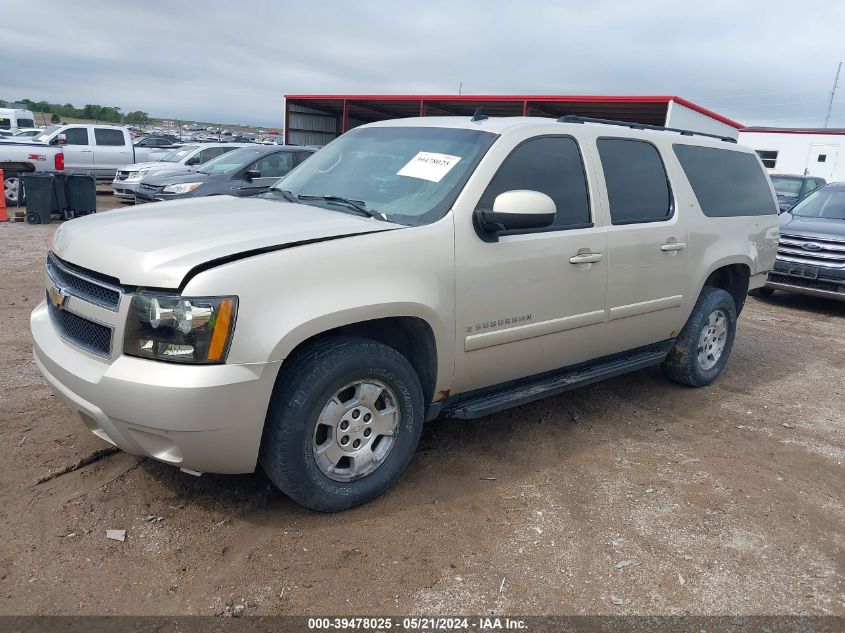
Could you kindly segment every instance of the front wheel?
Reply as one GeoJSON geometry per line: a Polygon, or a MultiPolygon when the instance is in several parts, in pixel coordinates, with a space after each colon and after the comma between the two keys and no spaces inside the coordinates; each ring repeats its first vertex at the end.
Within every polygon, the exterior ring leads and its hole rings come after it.
{"type": "Polygon", "coordinates": [[[730,355],[736,332],[736,305],[731,295],[721,288],[705,287],[702,292],[687,322],[662,366],[664,374],[673,381],[690,386],[700,387],[710,384],[722,371],[730,355]]]}
{"type": "Polygon", "coordinates": [[[424,416],[424,400],[419,380],[409,362],[394,349],[372,340],[357,337],[330,339],[311,346],[285,361],[269,408],[260,458],[264,470],[276,486],[301,505],[318,511],[335,512],[370,501],[385,491],[399,476],[411,460],[420,437],[424,416]]]}

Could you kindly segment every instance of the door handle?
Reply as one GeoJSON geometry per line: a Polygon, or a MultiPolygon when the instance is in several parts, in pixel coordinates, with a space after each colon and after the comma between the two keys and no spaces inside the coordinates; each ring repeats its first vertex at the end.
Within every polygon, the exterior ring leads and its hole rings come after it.
{"type": "Polygon", "coordinates": [[[599,262],[602,258],[602,253],[595,253],[589,252],[575,255],[569,258],[569,262],[572,264],[589,264],[599,262]]]}
{"type": "Polygon", "coordinates": [[[83,153],[91,153],[92,151],[92,149],[81,149],[80,152],[83,153]]]}
{"type": "Polygon", "coordinates": [[[667,242],[660,246],[661,251],[666,252],[675,252],[683,250],[686,248],[686,243],[682,242],[667,242]]]}

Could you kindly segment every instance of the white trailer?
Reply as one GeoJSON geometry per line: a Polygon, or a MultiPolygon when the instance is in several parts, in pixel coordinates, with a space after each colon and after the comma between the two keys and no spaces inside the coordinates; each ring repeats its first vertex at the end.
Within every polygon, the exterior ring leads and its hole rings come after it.
{"type": "Polygon", "coordinates": [[[845,181],[845,129],[787,129],[765,128],[746,128],[740,131],[738,143],[756,149],[769,173],[805,175],[823,178],[828,182],[845,181]]]}

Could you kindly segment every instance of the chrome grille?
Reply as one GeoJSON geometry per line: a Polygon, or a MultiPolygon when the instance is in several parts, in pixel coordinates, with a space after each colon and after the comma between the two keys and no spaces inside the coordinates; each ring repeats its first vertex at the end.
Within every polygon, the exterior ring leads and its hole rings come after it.
{"type": "Polygon", "coordinates": [[[787,234],[781,234],[776,258],[783,261],[833,268],[845,268],[845,241],[826,238],[809,237],[787,234]]]}
{"type": "Polygon", "coordinates": [[[117,311],[123,291],[121,287],[98,279],[77,268],[64,263],[52,253],[48,253],[46,266],[48,274],[55,284],[68,294],[112,311],[117,311]]]}
{"type": "Polygon", "coordinates": [[[50,300],[49,294],[47,294],[47,306],[52,323],[62,337],[77,346],[99,356],[107,357],[111,354],[112,328],[95,322],[62,308],[55,306],[50,300]]]}

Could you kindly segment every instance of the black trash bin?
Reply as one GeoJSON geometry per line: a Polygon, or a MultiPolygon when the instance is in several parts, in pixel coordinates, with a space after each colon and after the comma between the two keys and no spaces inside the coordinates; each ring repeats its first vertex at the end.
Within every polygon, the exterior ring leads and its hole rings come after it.
{"type": "Polygon", "coordinates": [[[53,213],[62,213],[66,205],[66,200],[64,182],[64,176],[59,174],[37,173],[21,174],[22,181],[26,192],[26,205],[27,209],[26,220],[30,224],[49,224],[53,213]]]}
{"type": "Polygon", "coordinates": [[[76,216],[85,215],[96,212],[96,181],[94,176],[78,174],[65,175],[65,186],[67,198],[66,208],[70,212],[69,215],[76,216]]]}

